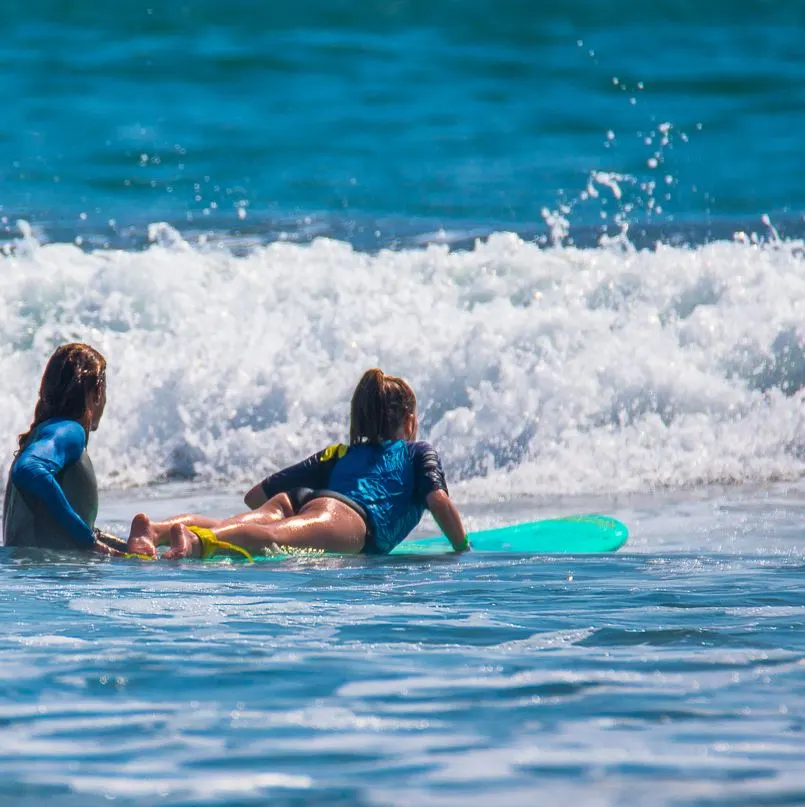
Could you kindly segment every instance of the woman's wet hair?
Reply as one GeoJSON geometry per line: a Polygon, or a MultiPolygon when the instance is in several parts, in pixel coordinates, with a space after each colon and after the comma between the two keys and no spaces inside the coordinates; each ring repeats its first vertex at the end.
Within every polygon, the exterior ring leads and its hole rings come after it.
{"type": "Polygon", "coordinates": [[[401,378],[384,374],[379,368],[367,370],[360,380],[353,394],[351,404],[350,444],[371,443],[376,444],[396,436],[403,424],[406,416],[416,413],[416,396],[410,385],[401,378]]]}
{"type": "Polygon", "coordinates": [[[99,352],[87,344],[79,343],[70,343],[59,346],[49,360],[42,377],[33,421],[27,431],[19,435],[18,441],[20,450],[24,448],[36,427],[44,421],[56,417],[81,421],[86,411],[88,395],[105,389],[106,360],[99,352]]]}

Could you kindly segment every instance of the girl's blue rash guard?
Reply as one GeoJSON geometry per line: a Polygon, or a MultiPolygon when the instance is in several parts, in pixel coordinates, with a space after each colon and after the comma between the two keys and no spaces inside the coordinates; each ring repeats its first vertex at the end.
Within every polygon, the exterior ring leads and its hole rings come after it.
{"type": "Polygon", "coordinates": [[[388,440],[378,444],[332,445],[297,464],[267,477],[261,484],[267,498],[298,488],[337,492],[363,507],[368,516],[367,550],[388,553],[416,527],[426,508],[426,496],[437,490],[448,491],[440,459],[435,449],[429,443],[399,440],[388,440]]]}
{"type": "Polygon", "coordinates": [[[95,539],[93,530],[98,507],[97,483],[91,461],[86,451],[87,437],[82,425],[73,420],[54,418],[37,425],[27,444],[21,451],[12,465],[6,490],[3,518],[3,536],[5,545],[60,549],[92,549],[95,539]]]}

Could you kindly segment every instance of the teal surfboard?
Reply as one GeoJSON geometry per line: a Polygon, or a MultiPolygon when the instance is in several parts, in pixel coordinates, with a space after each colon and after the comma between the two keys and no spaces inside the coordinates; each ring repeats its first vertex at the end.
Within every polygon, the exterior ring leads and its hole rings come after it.
{"type": "MultiPolygon", "coordinates": [[[[580,554],[614,552],[625,544],[628,538],[628,528],[620,521],[601,515],[582,515],[577,516],[543,520],[470,533],[469,537],[473,552],[485,553],[536,554],[580,554]]],[[[450,545],[446,538],[439,537],[406,540],[393,550],[392,554],[440,554],[450,551],[450,545]]]]}
{"type": "MultiPolygon", "coordinates": [[[[586,554],[614,552],[624,545],[628,538],[628,528],[621,522],[603,515],[581,515],[525,523],[470,533],[469,537],[473,553],[525,554],[586,554]]],[[[444,536],[407,539],[392,551],[390,555],[435,555],[452,553],[452,548],[444,536]]],[[[283,547],[282,552],[258,557],[254,560],[278,560],[291,556],[327,556],[331,554],[319,550],[295,549],[283,547]]]]}

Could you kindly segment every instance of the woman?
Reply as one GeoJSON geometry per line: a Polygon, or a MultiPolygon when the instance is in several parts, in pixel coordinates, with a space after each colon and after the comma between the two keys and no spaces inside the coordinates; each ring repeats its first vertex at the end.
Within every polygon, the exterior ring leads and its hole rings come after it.
{"type": "Polygon", "coordinates": [[[106,403],[106,360],[98,351],[86,344],[71,343],[60,346],[50,358],[43,374],[33,420],[28,430],[18,437],[19,450],[10,470],[3,509],[3,538],[6,546],[85,550],[107,555],[122,553],[108,545],[118,540],[111,536],[105,536],[94,528],[98,507],[97,485],[93,467],[86,449],[90,432],[98,428],[106,403]]]}
{"type": "Polygon", "coordinates": [[[164,558],[208,557],[221,550],[247,555],[277,548],[302,548],[343,553],[387,554],[415,528],[427,508],[457,551],[470,548],[458,511],[450,499],[438,454],[429,444],[415,441],[417,431],[416,396],[404,379],[387,375],[377,368],[364,373],[353,394],[351,408],[350,445],[333,445],[263,480],[246,494],[245,503],[253,510],[221,521],[197,515],[185,515],[154,524],[143,514],[137,515],[132,524],[128,551],[155,558],[157,545],[172,544],[164,558]]]}

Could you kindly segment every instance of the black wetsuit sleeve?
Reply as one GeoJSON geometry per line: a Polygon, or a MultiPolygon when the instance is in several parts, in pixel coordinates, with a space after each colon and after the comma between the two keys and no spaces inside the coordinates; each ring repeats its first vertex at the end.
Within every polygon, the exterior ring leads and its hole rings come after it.
{"type": "Polygon", "coordinates": [[[286,493],[296,488],[303,487],[310,488],[314,490],[326,488],[332,468],[339,458],[339,446],[331,446],[312,455],[299,463],[281,470],[265,478],[261,484],[263,491],[268,499],[280,493],[286,493]]]}
{"type": "Polygon", "coordinates": [[[410,444],[414,469],[415,489],[415,495],[424,507],[428,494],[440,489],[449,494],[447,485],[439,456],[433,446],[426,442],[415,442],[410,444]]]}

